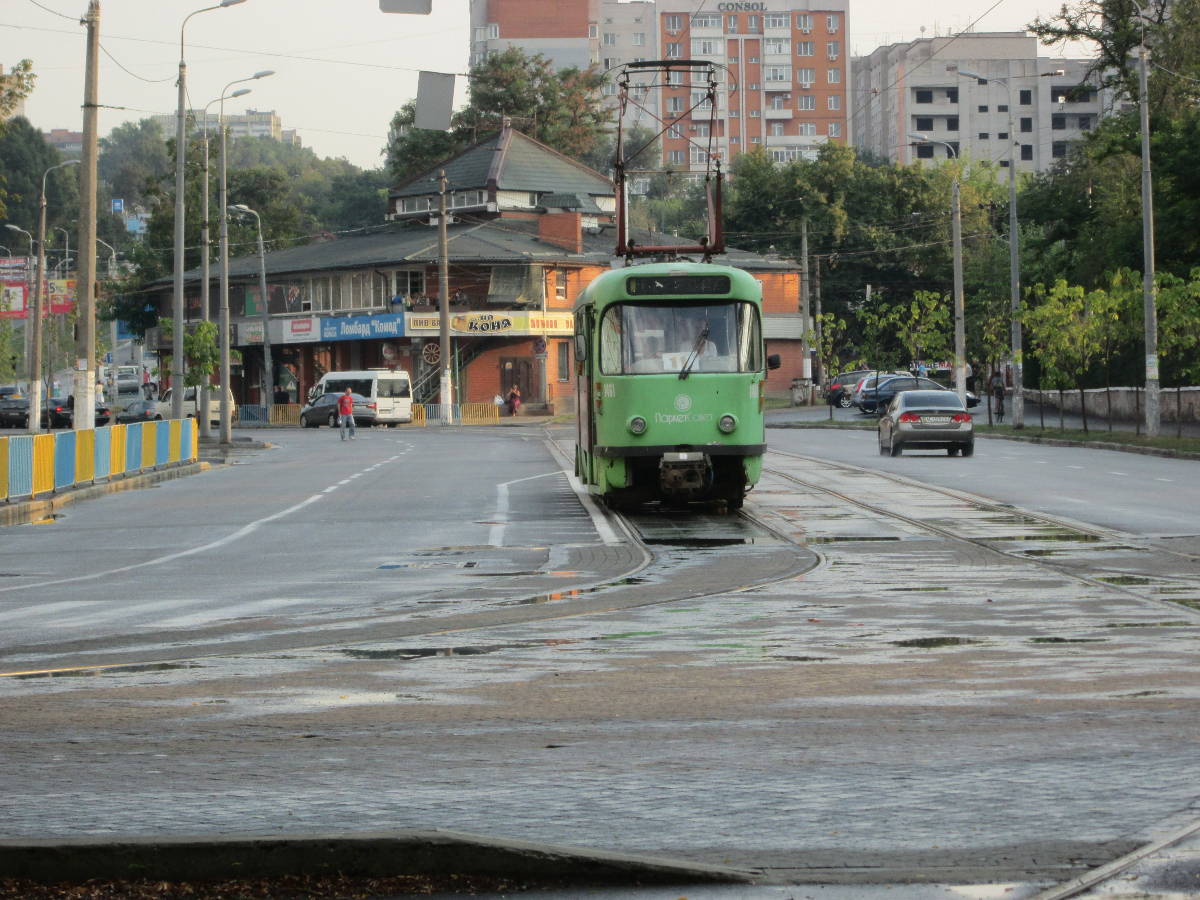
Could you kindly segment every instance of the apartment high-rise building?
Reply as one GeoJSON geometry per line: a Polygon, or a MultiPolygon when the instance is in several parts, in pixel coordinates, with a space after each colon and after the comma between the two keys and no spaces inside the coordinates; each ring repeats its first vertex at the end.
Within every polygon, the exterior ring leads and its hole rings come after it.
{"type": "MultiPolygon", "coordinates": [[[[267,137],[290,144],[300,145],[299,137],[294,130],[284,131],[280,117],[273,111],[262,111],[247,109],[243,114],[226,113],[224,120],[230,137],[267,137]]],[[[196,131],[208,130],[212,135],[219,132],[219,117],[217,112],[208,112],[206,121],[204,112],[200,110],[189,110],[187,114],[190,128],[196,131]]],[[[164,135],[173,136],[176,132],[176,116],[172,115],[156,115],[151,117],[160,124],[164,135]]]]}
{"type": "Polygon", "coordinates": [[[706,60],[725,66],[718,91],[715,123],[706,104],[696,106],[705,86],[690,82],[686,72],[672,72],[669,85],[662,87],[660,106],[665,121],[679,120],[668,129],[663,142],[664,163],[673,169],[704,171],[711,129],[713,151],[727,166],[738,154],[762,148],[778,162],[814,157],[824,142],[844,143],[848,138],[847,0],[821,0],[818,9],[806,0],[741,0],[709,4],[701,0],[660,0],[658,7],[662,58],[706,60]]]}
{"type": "Polygon", "coordinates": [[[855,146],[902,165],[915,160],[945,160],[951,151],[934,141],[948,143],[962,156],[1007,167],[1010,153],[1018,171],[1042,171],[1067,155],[1070,145],[1081,140],[1111,108],[1112,99],[1087,72],[1091,60],[1037,57],[1037,38],[1020,32],[974,33],[921,39],[885,46],[852,61],[854,107],[852,121],[855,146]],[[910,136],[914,132],[931,138],[931,143],[915,142],[910,136]]]}
{"type": "Polygon", "coordinates": [[[582,69],[599,62],[599,0],[471,0],[471,66],[479,65],[488,55],[516,46],[531,56],[539,53],[552,62],[556,68],[576,67],[582,69]]]}

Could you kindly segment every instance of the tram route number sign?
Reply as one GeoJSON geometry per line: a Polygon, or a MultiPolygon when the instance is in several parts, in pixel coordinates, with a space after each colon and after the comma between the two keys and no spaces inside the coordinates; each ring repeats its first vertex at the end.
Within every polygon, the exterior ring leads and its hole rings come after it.
{"type": "Polygon", "coordinates": [[[727,295],[731,289],[730,278],[726,275],[676,275],[672,276],[632,276],[626,279],[627,293],[631,296],[666,296],[727,295]]]}

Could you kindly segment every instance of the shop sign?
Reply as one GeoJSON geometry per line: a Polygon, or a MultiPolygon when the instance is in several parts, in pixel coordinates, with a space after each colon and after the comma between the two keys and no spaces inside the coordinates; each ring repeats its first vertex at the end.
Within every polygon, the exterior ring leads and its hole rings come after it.
{"type": "Polygon", "coordinates": [[[371,316],[360,316],[336,318],[321,318],[320,323],[320,340],[327,341],[390,338],[397,338],[406,335],[405,320],[406,314],[382,314],[371,316]]]}
{"type": "Polygon", "coordinates": [[[260,321],[251,321],[237,322],[236,340],[235,343],[240,346],[249,345],[261,345],[263,342],[263,323],[260,321]]]}
{"type": "MultiPolygon", "coordinates": [[[[571,335],[574,329],[573,314],[520,311],[480,311],[452,314],[448,328],[451,336],[462,337],[517,336],[542,335],[571,335]]],[[[405,334],[412,336],[434,336],[439,334],[440,318],[437,314],[406,313],[405,334]]]]}
{"type": "Polygon", "coordinates": [[[319,341],[321,334],[320,319],[314,316],[284,319],[279,321],[280,327],[280,342],[285,344],[311,342],[319,341]]]}

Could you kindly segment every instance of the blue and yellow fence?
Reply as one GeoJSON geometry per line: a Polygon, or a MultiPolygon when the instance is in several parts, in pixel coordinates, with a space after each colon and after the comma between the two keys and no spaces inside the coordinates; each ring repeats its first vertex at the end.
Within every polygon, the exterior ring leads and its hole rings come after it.
{"type": "Polygon", "coordinates": [[[0,501],[26,499],[102,481],[107,481],[198,459],[199,435],[193,419],[183,419],[101,427],[93,429],[46,434],[0,437],[0,501]]]}

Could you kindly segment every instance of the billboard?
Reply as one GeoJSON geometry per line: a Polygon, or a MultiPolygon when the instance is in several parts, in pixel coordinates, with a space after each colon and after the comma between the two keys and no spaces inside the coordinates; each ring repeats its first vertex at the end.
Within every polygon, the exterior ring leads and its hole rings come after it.
{"type": "MultiPolygon", "coordinates": [[[[45,284],[43,315],[64,314],[71,312],[75,304],[76,279],[50,279],[45,284]]],[[[0,318],[22,319],[27,317],[28,290],[25,282],[5,277],[0,282],[0,318]]]]}

